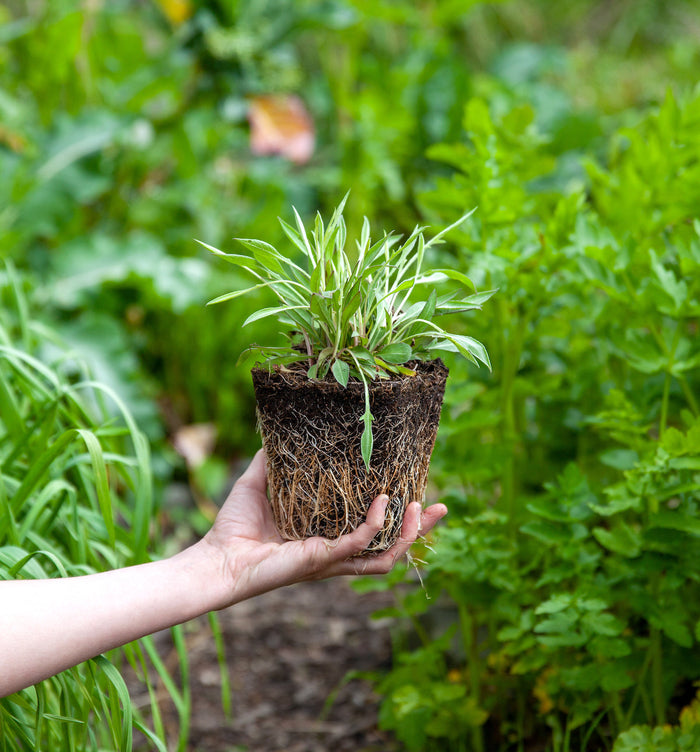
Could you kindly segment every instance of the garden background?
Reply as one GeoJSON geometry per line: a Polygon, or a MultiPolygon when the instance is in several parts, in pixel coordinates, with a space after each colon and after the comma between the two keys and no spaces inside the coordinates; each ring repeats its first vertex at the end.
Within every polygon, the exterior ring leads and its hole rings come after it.
{"type": "MultiPolygon", "coordinates": [[[[269,301],[264,291],[209,309],[204,303],[246,281],[194,243],[195,237],[232,252],[234,235],[285,244],[277,216],[325,214],[350,190],[346,220],[351,235],[367,215],[376,231],[445,225],[477,206],[431,260],[469,274],[478,289],[499,289],[482,311],[464,315],[453,327],[486,343],[494,372],[453,361],[431,475],[430,499],[447,502],[451,514],[423,553],[422,587],[411,568],[355,587],[392,590],[396,603],[378,615],[392,619],[395,635],[392,668],[370,677],[382,701],[377,721],[399,749],[425,751],[697,750],[700,746],[700,116],[700,6],[691,0],[530,1],[404,0],[221,0],[5,0],[0,12],[0,578],[75,575],[164,555],[205,528],[230,479],[231,462],[249,457],[258,444],[248,365],[236,361],[249,343],[277,341],[278,333],[266,320],[241,328],[246,316],[269,301]],[[186,484],[195,502],[177,503],[186,484]]],[[[0,701],[0,750],[186,749],[191,706],[183,629],[171,635],[180,666],[167,666],[149,638],[0,701]],[[150,701],[136,707],[121,674],[138,676],[150,701]],[[179,714],[178,737],[168,739],[162,715],[167,704],[179,714]]],[[[210,638],[225,650],[216,619],[210,638]]],[[[231,696],[223,682],[222,714],[231,696]]]]}

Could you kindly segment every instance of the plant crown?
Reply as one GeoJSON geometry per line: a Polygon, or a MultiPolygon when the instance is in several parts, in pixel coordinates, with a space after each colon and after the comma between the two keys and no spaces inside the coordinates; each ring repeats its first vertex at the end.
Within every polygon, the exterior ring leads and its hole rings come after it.
{"type": "Polygon", "coordinates": [[[241,356],[254,351],[266,367],[306,361],[308,378],[325,379],[330,373],[344,388],[352,377],[364,383],[365,405],[362,454],[368,468],[372,442],[368,384],[370,380],[416,375],[409,362],[429,360],[436,352],[454,351],[476,364],[492,367],[484,345],[472,337],[448,332],[433,319],[443,315],[479,309],[496,291],[477,292],[471,280],[458,270],[443,268],[423,272],[426,249],[441,243],[444,235],[471,215],[474,209],[427,241],[422,233],[426,228],[417,226],[405,240],[391,232],[372,243],[369,222],[365,216],[356,254],[352,259],[346,250],[347,232],[343,214],[347,194],[334,212],[327,226],[318,212],[312,230],[308,232],[295,208],[296,229],[280,218],[283,231],[305,260],[300,264],[262,240],[237,238],[253,255],[229,254],[198,240],[206,249],[255,276],[259,284],[216,297],[209,304],[224,302],[264,287],[272,289],[281,304],[252,313],[242,325],[273,316],[289,329],[290,344],[280,347],[251,346],[241,356]],[[450,280],[473,292],[464,298],[454,291],[439,295],[435,284],[450,280]]]}

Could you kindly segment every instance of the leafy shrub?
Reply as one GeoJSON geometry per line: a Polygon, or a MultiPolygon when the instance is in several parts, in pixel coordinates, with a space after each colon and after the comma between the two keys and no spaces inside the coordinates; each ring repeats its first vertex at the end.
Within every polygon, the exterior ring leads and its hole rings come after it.
{"type": "MultiPolygon", "coordinates": [[[[487,385],[470,378],[443,418],[445,454],[440,460],[440,436],[435,460],[444,471],[435,478],[452,509],[451,521],[437,536],[425,582],[428,592],[453,612],[458,635],[436,641],[421,628],[425,648],[440,653],[427,674],[403,671],[403,657],[384,683],[383,723],[404,739],[420,714],[426,738],[421,749],[459,749],[468,737],[474,749],[507,749],[546,738],[554,751],[609,743],[634,724],[662,725],[678,716],[678,701],[700,676],[695,646],[700,619],[697,565],[700,560],[699,492],[700,488],[700,363],[695,345],[700,307],[700,226],[684,204],[670,204],[666,194],[638,176],[650,167],[641,147],[622,152],[607,165],[587,164],[594,178],[589,200],[577,190],[561,197],[526,188],[534,170],[553,166],[537,137],[528,137],[528,112],[519,109],[495,119],[482,102],[466,108],[467,143],[435,148],[432,153],[458,169],[423,198],[427,207],[449,222],[453,208],[483,190],[481,217],[463,228],[457,262],[477,283],[503,291],[471,328],[478,337],[489,333],[495,382],[487,385]],[[448,743],[431,721],[442,716],[429,702],[403,703],[407,696],[434,696],[438,683],[448,691],[457,680],[465,690],[464,698],[488,714],[488,720],[448,743]],[[645,218],[625,223],[618,202],[613,213],[611,191],[634,206],[646,201],[645,218]]],[[[671,95],[628,136],[632,144],[652,140],[658,181],[679,186],[697,165],[698,147],[693,129],[685,129],[700,101],[696,95],[678,103],[671,95]]],[[[406,618],[431,618],[427,603],[417,608],[412,593],[398,609],[406,618]]],[[[629,730],[616,744],[623,750],[647,732],[629,730]]],[[[672,744],[690,744],[688,733],[678,731],[672,744]]]]}

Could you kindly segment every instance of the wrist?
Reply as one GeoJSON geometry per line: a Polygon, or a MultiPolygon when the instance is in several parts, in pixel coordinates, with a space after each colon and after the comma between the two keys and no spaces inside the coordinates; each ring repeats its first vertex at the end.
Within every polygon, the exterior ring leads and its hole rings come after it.
{"type": "Polygon", "coordinates": [[[182,587],[187,589],[189,595],[193,600],[193,609],[201,614],[220,609],[232,604],[233,600],[232,595],[231,579],[227,575],[227,563],[225,554],[216,546],[204,538],[171,558],[171,562],[178,570],[182,587]]]}

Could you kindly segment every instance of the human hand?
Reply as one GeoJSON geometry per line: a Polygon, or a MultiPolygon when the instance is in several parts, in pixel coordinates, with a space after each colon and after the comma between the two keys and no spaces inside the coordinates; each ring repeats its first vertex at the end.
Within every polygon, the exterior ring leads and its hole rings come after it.
{"type": "Polygon", "coordinates": [[[272,589],[304,580],[322,579],[338,575],[367,574],[386,574],[407,552],[419,534],[426,535],[448,511],[443,504],[435,504],[423,510],[418,502],[408,504],[398,542],[388,550],[372,557],[352,558],[366,549],[383,524],[388,497],[379,495],[371,504],[365,522],[354,531],[334,540],[316,537],[300,541],[285,541],[278,534],[266,495],[265,451],[260,450],[230,493],[212,528],[200,543],[210,555],[218,558],[221,577],[221,608],[272,589]]]}

